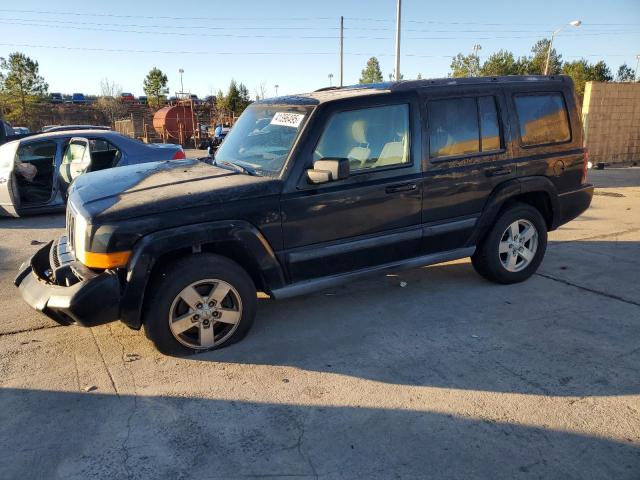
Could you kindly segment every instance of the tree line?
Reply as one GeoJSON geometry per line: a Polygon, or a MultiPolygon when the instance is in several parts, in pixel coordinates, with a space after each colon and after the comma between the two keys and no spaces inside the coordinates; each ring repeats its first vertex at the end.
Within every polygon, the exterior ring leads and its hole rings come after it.
{"type": "MultiPolygon", "coordinates": [[[[534,44],[529,55],[517,57],[510,51],[502,49],[492,54],[482,63],[477,52],[469,54],[458,53],[451,61],[449,76],[454,77],[523,75],[543,75],[550,43],[549,39],[542,39],[534,44]]],[[[613,81],[614,77],[610,69],[603,60],[593,63],[583,58],[568,62],[563,61],[562,56],[552,47],[549,58],[549,67],[548,71],[550,75],[564,74],[570,76],[573,80],[577,94],[582,98],[587,81],[599,81],[604,82],[613,81]]],[[[383,77],[377,57],[371,57],[362,71],[359,83],[374,83],[383,81],[383,77]]],[[[625,82],[636,81],[634,71],[624,62],[618,69],[615,80],[619,82],[625,82]]],[[[395,74],[390,74],[388,78],[393,79],[395,74]]],[[[422,78],[420,73],[417,78],[422,78]]]]}
{"type": "MultiPolygon", "coordinates": [[[[10,122],[33,127],[39,110],[45,106],[45,102],[48,98],[48,84],[40,74],[38,62],[19,52],[13,52],[6,58],[0,57],[0,116],[10,122]]],[[[121,101],[122,87],[105,77],[100,84],[100,92],[94,106],[112,123],[126,114],[126,105],[121,101]]],[[[218,90],[215,100],[215,107],[226,115],[238,116],[252,102],[248,88],[243,84],[232,79],[226,93],[218,90]]],[[[169,93],[167,75],[157,67],[153,67],[143,79],[143,88],[150,106],[158,109],[165,104],[169,93]]],[[[264,87],[262,89],[264,97],[264,87]]]]}

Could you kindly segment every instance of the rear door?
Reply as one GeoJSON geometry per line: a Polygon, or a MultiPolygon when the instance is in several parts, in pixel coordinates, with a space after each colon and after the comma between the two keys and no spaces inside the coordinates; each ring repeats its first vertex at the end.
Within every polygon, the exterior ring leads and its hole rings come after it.
{"type": "Polygon", "coordinates": [[[88,139],[80,137],[76,137],[71,139],[64,153],[59,173],[59,181],[60,187],[65,195],[72,181],[91,167],[91,157],[90,144],[88,139]]]}
{"type": "Polygon", "coordinates": [[[0,146],[0,215],[18,217],[17,209],[20,207],[20,199],[17,188],[14,170],[15,168],[15,158],[20,142],[16,141],[0,146]]]}
{"type": "Polygon", "coordinates": [[[511,134],[508,124],[507,106],[503,92],[498,88],[471,87],[464,89],[458,87],[429,91],[424,98],[425,116],[427,125],[425,138],[426,162],[423,183],[423,204],[422,219],[424,226],[424,248],[428,253],[464,247],[469,238],[489,196],[497,185],[516,177],[516,169],[511,150],[511,134]]]}
{"type": "Polygon", "coordinates": [[[577,188],[581,183],[584,161],[584,154],[582,132],[578,111],[573,93],[566,82],[547,82],[543,84],[514,85],[507,90],[512,111],[512,123],[514,127],[514,152],[518,162],[518,168],[521,176],[544,176],[552,182],[559,193],[577,188]]]}

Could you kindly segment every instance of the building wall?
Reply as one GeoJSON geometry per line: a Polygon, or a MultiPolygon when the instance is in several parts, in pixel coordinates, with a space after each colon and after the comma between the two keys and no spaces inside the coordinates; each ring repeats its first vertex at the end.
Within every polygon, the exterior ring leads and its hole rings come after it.
{"type": "Polygon", "coordinates": [[[602,162],[610,164],[621,163],[631,163],[640,161],[640,83],[586,82],[582,113],[585,137],[585,146],[589,149],[590,160],[595,164],[602,162]]]}

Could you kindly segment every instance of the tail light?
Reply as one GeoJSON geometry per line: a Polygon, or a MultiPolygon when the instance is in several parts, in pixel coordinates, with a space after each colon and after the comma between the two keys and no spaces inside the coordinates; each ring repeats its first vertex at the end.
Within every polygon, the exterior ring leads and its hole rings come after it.
{"type": "Polygon", "coordinates": [[[177,151],[176,152],[172,158],[172,160],[175,160],[186,159],[186,156],[183,150],[181,149],[177,151]]]}
{"type": "Polygon", "coordinates": [[[581,183],[582,184],[586,183],[587,179],[587,175],[589,164],[589,153],[588,149],[584,148],[583,159],[583,165],[581,183]]]}

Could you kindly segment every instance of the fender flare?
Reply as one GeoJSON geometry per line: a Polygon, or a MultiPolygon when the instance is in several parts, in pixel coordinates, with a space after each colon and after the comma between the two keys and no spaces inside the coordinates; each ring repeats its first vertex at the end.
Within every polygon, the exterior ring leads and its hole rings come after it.
{"type": "Polygon", "coordinates": [[[560,221],[560,210],[557,190],[554,184],[545,176],[530,176],[509,180],[500,184],[494,189],[488,198],[476,226],[476,228],[467,245],[476,245],[490,228],[493,224],[504,205],[507,201],[522,194],[528,193],[541,192],[545,193],[550,203],[552,219],[549,230],[554,230],[558,225],[560,221]]]}
{"type": "Polygon", "coordinates": [[[216,244],[232,245],[238,247],[247,260],[258,272],[267,291],[285,286],[284,272],[270,244],[258,229],[248,222],[231,220],[204,223],[162,230],[146,235],[135,244],[128,265],[120,305],[120,319],[131,328],[140,329],[142,322],[142,311],[145,293],[154,267],[160,257],[181,249],[192,248],[194,252],[199,252],[203,245],[216,244]]]}

